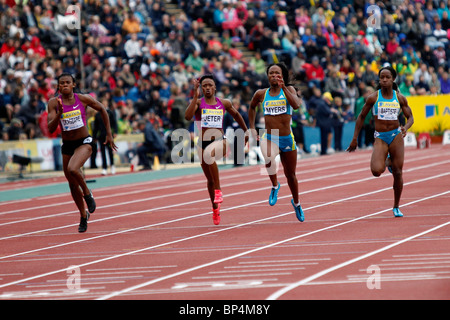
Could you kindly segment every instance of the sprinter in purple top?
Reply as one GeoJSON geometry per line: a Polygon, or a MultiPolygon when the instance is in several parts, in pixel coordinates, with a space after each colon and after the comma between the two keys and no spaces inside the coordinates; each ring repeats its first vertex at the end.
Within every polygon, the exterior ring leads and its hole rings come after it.
{"type": "Polygon", "coordinates": [[[216,103],[212,105],[207,104],[203,96],[200,101],[199,107],[195,113],[195,121],[200,132],[202,129],[200,128],[210,128],[223,129],[223,123],[225,112],[225,108],[221,100],[216,97],[215,100],[216,103]]]}
{"type": "Polygon", "coordinates": [[[86,123],[86,109],[88,106],[100,112],[107,131],[107,135],[105,144],[109,144],[115,151],[117,149],[112,136],[108,115],[105,106],[88,94],[77,94],[73,91],[76,85],[73,77],[69,74],[63,74],[58,77],[58,86],[59,96],[51,98],[48,103],[48,127],[50,132],[54,132],[60,124],[62,131],[62,140],[63,170],[70,187],[72,197],[80,213],[80,223],[78,231],[84,233],[87,229],[87,222],[91,213],[95,211],[96,205],[91,190],[88,189],[81,168],[92,153],[92,146],[93,138],[89,135],[86,123]],[[83,197],[86,202],[87,210],[83,201],[83,197]]]}
{"type": "MultiPolygon", "coordinates": [[[[194,94],[193,98],[185,112],[185,119],[189,121],[195,116],[195,120],[199,131],[198,151],[202,169],[207,179],[207,186],[213,208],[213,221],[217,226],[220,222],[220,205],[223,201],[218,169],[215,159],[220,159],[225,156],[228,145],[223,129],[223,121],[225,112],[229,112],[243,130],[247,133],[247,127],[241,115],[232,105],[230,100],[216,98],[216,87],[213,75],[205,75],[198,79],[194,79],[194,94]],[[199,99],[200,91],[200,85],[204,96],[203,98],[199,99]]],[[[248,140],[248,134],[245,137],[245,144],[248,140]]]]}

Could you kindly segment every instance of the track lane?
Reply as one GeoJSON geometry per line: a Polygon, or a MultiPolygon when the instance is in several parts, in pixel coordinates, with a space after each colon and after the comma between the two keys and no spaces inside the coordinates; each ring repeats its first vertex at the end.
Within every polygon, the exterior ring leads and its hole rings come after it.
{"type": "MultiPolygon", "coordinates": [[[[168,218],[172,215],[176,217],[177,213],[179,218],[179,211],[175,210],[172,213],[171,210],[161,210],[161,212],[156,212],[159,210],[154,210],[156,214],[151,217],[152,218],[158,217],[159,221],[158,223],[163,223],[158,228],[153,227],[153,230],[131,231],[126,234],[126,232],[122,235],[126,235],[126,237],[120,239],[127,239],[131,242],[127,243],[125,240],[117,241],[113,241],[110,243],[111,247],[115,247],[115,251],[111,250],[97,251],[91,252],[91,256],[99,257],[100,256],[107,256],[112,252],[116,252],[128,250],[132,250],[134,245],[140,245],[139,238],[143,239],[142,238],[142,233],[147,232],[154,233],[155,238],[163,239],[165,233],[171,233],[173,238],[180,238],[192,235],[192,231],[199,229],[205,230],[209,230],[218,231],[214,226],[211,226],[210,217],[205,217],[210,213],[206,212],[209,206],[208,199],[203,199],[199,198],[201,201],[191,206],[187,206],[187,210],[194,212],[199,209],[205,211],[204,215],[201,215],[197,218],[187,219],[181,220],[175,223],[167,224],[164,225],[164,219],[167,217],[168,218]],[[130,237],[132,233],[136,233],[137,239],[133,237],[136,240],[131,240],[130,237]],[[184,225],[187,221],[191,222],[187,225],[184,225]],[[164,211],[164,215],[161,216],[162,211],[164,211]],[[183,226],[179,224],[183,221],[183,226]],[[119,245],[123,245],[120,248],[119,245]],[[173,226],[169,225],[173,224],[173,226]]],[[[237,241],[250,241],[250,239],[246,237],[242,237],[242,234],[247,234],[248,232],[250,238],[254,228],[256,225],[258,230],[260,226],[263,227],[269,227],[268,230],[272,230],[273,233],[274,228],[286,228],[292,225],[296,227],[298,226],[292,219],[292,214],[286,214],[285,219],[283,218],[273,219],[269,222],[266,221],[264,222],[253,223],[253,224],[232,229],[234,231],[230,233],[227,231],[222,234],[232,234],[231,238],[237,241]]],[[[271,208],[265,203],[267,202],[266,198],[267,188],[261,191],[255,192],[255,195],[266,200],[260,200],[262,203],[258,204],[253,205],[260,211],[257,215],[258,217],[263,216],[271,217],[274,213],[274,211],[277,213],[283,211],[289,211],[291,210],[289,202],[290,197],[291,196],[287,194],[288,190],[287,186],[284,186],[284,191],[286,191],[284,197],[276,207],[271,208]]],[[[229,217],[233,219],[219,227],[227,227],[231,224],[234,224],[240,221],[240,219],[255,219],[255,217],[249,216],[247,211],[244,207],[239,210],[229,210],[229,217]]],[[[238,189],[237,193],[238,192],[242,192],[244,195],[237,194],[229,197],[227,205],[232,205],[234,201],[236,205],[240,203],[241,204],[246,202],[245,191],[246,191],[245,187],[249,188],[244,184],[237,187],[232,190],[238,189]]],[[[324,191],[317,191],[318,199],[311,196],[315,193],[304,194],[304,196],[301,195],[300,198],[307,202],[310,200],[312,201],[308,203],[303,205],[309,208],[311,204],[312,205],[320,202],[320,198],[324,197],[324,191]]],[[[74,254],[67,261],[71,260],[75,261],[87,259],[94,259],[91,257],[89,257],[88,253],[85,248],[78,252],[78,250],[74,250],[71,245],[70,252],[74,254]],[[78,257],[79,253],[82,257],[78,257]]],[[[336,176],[332,177],[328,177],[323,179],[323,181],[310,181],[304,184],[305,189],[313,189],[316,183],[323,186],[328,185],[332,182],[335,183],[336,176]]],[[[379,179],[369,179],[370,183],[378,183],[384,187],[388,187],[385,178],[379,179]]],[[[116,226],[115,228],[113,224],[109,227],[101,230],[93,230],[94,233],[98,232],[99,233],[109,232],[109,230],[117,230],[121,228],[116,226]]],[[[105,226],[111,222],[117,221],[121,220],[123,226],[123,219],[116,218],[118,219],[103,220],[98,222],[99,225],[105,226]]],[[[303,173],[303,167],[299,169],[299,175],[303,175],[304,178],[313,180],[314,175],[318,176],[317,175],[317,171],[311,173],[311,178],[308,178],[307,174],[303,173]]],[[[382,194],[385,194],[386,202],[392,202],[392,191],[388,189],[382,194]]],[[[87,244],[92,247],[96,247],[101,245],[102,242],[96,243],[97,240],[86,240],[87,244]]],[[[134,223],[135,218],[142,215],[146,215],[147,220],[149,218],[148,214],[142,213],[132,217],[126,224],[130,223],[130,224],[134,223]]],[[[221,232],[217,232],[213,234],[205,237],[208,240],[215,239],[219,237],[221,232]]],[[[228,252],[234,250],[234,247],[231,245],[219,249],[224,252],[228,252]]],[[[135,253],[137,254],[126,255],[129,256],[139,256],[137,255],[146,256],[159,256],[159,254],[153,254],[135,253]]],[[[357,172],[353,175],[349,173],[348,176],[349,181],[357,176],[361,177],[361,170],[359,173],[357,172]]],[[[47,255],[56,257],[60,255],[59,259],[64,260],[64,256],[62,253],[58,253],[54,252],[54,253],[47,255]]],[[[327,159],[327,162],[332,163],[333,161],[340,162],[335,160],[345,159],[345,157],[339,158],[341,157],[331,158],[331,157],[327,159]]],[[[359,168],[367,171],[367,160],[364,160],[359,168]]],[[[30,258],[45,260],[46,255],[41,253],[35,257],[30,258]]],[[[321,166],[325,164],[321,164],[308,169],[311,170],[319,170],[321,166]]],[[[213,249],[204,249],[198,248],[198,250],[204,254],[213,249]]],[[[60,233],[55,235],[49,235],[49,238],[57,238],[61,237],[60,233]]],[[[336,190],[340,190],[340,187],[335,189],[331,192],[338,197],[343,195],[336,194],[336,190]]],[[[88,298],[91,293],[85,293],[80,295],[83,298],[88,298]]],[[[415,170],[410,173],[422,173],[424,176],[423,171],[427,170],[415,170]]],[[[249,183],[250,186],[256,186],[261,185],[261,182],[254,182],[253,185],[249,183]]],[[[311,215],[311,221],[307,220],[309,222],[315,222],[316,217],[311,215]]],[[[368,190],[374,189],[375,185],[368,185],[368,190]]],[[[267,177],[262,177],[265,185],[267,184],[267,177]]],[[[440,170],[440,166],[434,166],[435,170],[440,170]]],[[[367,159],[367,154],[365,154],[360,158],[367,159]]],[[[70,230],[66,230],[67,236],[70,236],[70,230]]],[[[227,288],[224,292],[230,293],[228,285],[227,288]]],[[[241,244],[239,245],[245,249],[247,245],[241,244]]],[[[62,272],[61,272],[64,280],[67,276],[62,272]]],[[[230,179],[230,183],[233,179],[237,179],[240,177],[235,177],[230,179]]],[[[408,177],[408,180],[405,177],[405,181],[409,181],[412,178],[408,177]]],[[[42,235],[33,237],[35,241],[37,237],[42,237],[42,235]]],[[[302,177],[299,176],[299,181],[302,182],[302,177]]],[[[204,196],[205,191],[203,189],[203,192],[199,191],[204,196]]],[[[189,247],[184,249],[189,253],[189,247]]],[[[308,220],[309,213],[305,212],[308,220]]],[[[426,165],[426,161],[425,159],[422,165],[426,165]]],[[[226,172],[223,176],[221,171],[221,177],[226,176],[226,172]]],[[[232,184],[231,182],[229,187],[226,187],[231,189],[232,184]]],[[[139,219],[136,219],[137,224],[139,225],[139,219]]],[[[237,286],[242,286],[242,283],[238,283],[237,286]]],[[[109,243],[111,239],[105,238],[109,243]]],[[[33,254],[28,254],[28,259],[33,254]]],[[[224,211],[224,215],[226,215],[228,211],[224,211]]],[[[299,231],[293,230],[290,232],[299,232],[299,231]]],[[[135,267],[138,268],[143,268],[146,266],[135,267]]],[[[300,191],[303,189],[301,183],[300,191]]],[[[347,190],[345,193],[348,195],[349,191],[347,190]]],[[[268,241],[263,239],[260,242],[268,241]]],[[[364,198],[360,201],[364,203],[364,198]]],[[[367,205],[369,200],[365,200],[367,205]]],[[[181,252],[183,247],[182,245],[180,248],[181,252]]],[[[301,224],[303,229],[303,227],[306,224],[301,224]]],[[[201,174],[200,176],[200,185],[201,183],[201,174]]],[[[152,203],[157,200],[151,200],[152,203]]],[[[225,236],[225,239],[228,239],[228,236],[225,236]]],[[[166,271],[170,269],[169,266],[166,270],[166,271]]],[[[209,248],[207,244],[205,248],[209,248]]],[[[410,188],[409,187],[405,188],[405,190],[410,188]]],[[[119,281],[126,281],[124,280],[116,280],[119,281]]],[[[118,209],[118,213],[120,216],[120,213],[118,209]]],[[[340,209],[336,213],[342,210],[340,209]]],[[[322,218],[317,220],[323,220],[322,218]]],[[[199,239],[195,238],[191,240],[199,239]]],[[[181,296],[178,293],[177,296],[181,296]]],[[[85,272],[83,269],[83,274],[85,272]]],[[[427,171],[430,173],[430,170],[427,171]]],[[[344,186],[341,187],[344,189],[344,186]]],[[[162,247],[161,250],[164,250],[162,247]]],[[[98,213],[96,212],[94,215],[98,213]]],[[[51,264],[49,261],[49,265],[51,264]]],[[[141,295],[138,296],[142,297],[141,295]]],[[[141,242],[142,245],[142,239],[141,242]]],[[[201,289],[200,292],[201,295],[201,289]]]]}

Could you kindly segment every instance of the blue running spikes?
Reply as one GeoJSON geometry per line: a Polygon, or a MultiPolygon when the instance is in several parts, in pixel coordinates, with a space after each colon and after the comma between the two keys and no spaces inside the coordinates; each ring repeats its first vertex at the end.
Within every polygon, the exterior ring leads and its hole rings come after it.
{"type": "Polygon", "coordinates": [[[276,188],[271,188],[271,192],[269,198],[269,203],[272,207],[273,206],[276,204],[277,200],[278,192],[280,188],[280,183],[278,183],[278,187],[276,188]]]}
{"type": "Polygon", "coordinates": [[[394,207],[396,208],[393,208],[393,213],[395,217],[403,217],[403,215],[399,208],[398,207],[394,207]]]}
{"type": "Polygon", "coordinates": [[[299,221],[302,222],[305,220],[303,211],[301,207],[301,205],[296,206],[293,199],[292,198],[291,202],[295,210],[296,216],[299,221]]]}

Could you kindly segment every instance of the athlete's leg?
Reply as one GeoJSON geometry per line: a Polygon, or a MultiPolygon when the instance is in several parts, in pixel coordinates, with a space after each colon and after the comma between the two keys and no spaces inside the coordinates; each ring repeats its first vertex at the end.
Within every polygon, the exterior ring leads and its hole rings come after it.
{"type": "MultiPolygon", "coordinates": [[[[76,160],[73,160],[75,152],[73,156],[69,155],[63,154],[63,168],[65,176],[69,184],[70,189],[72,197],[82,217],[86,217],[86,213],[83,198],[83,191],[77,178],[80,174],[85,185],[84,179],[80,170],[81,166],[76,171],[75,166],[76,160]]],[[[88,159],[90,155],[89,153],[88,159]]]]}
{"type": "Polygon", "coordinates": [[[294,202],[297,204],[299,203],[298,190],[298,181],[296,175],[297,154],[297,150],[292,150],[294,151],[282,152],[280,155],[281,161],[283,165],[285,177],[287,178],[287,182],[292,194],[294,202]]]}
{"type": "Polygon", "coordinates": [[[379,177],[385,170],[386,166],[385,162],[387,157],[388,151],[388,144],[379,138],[375,138],[371,160],[370,167],[373,175],[377,177],[379,177]]]}
{"type": "Polygon", "coordinates": [[[207,180],[207,187],[213,208],[217,208],[217,204],[214,203],[215,195],[215,181],[214,177],[213,172],[218,171],[217,169],[217,165],[215,163],[211,165],[207,164],[203,161],[201,164],[202,169],[207,180]]]}
{"type": "Polygon", "coordinates": [[[265,166],[273,187],[278,187],[277,172],[277,167],[275,158],[280,152],[278,145],[270,140],[264,138],[260,140],[260,148],[265,160],[265,166]]]}
{"type": "Polygon", "coordinates": [[[214,203],[219,203],[223,202],[222,193],[220,183],[219,171],[217,165],[216,161],[223,158],[227,153],[229,145],[226,139],[221,139],[214,142],[209,145],[204,151],[204,155],[203,159],[205,159],[206,164],[210,164],[210,173],[212,174],[214,181],[214,190],[215,196],[214,203]]]}
{"type": "Polygon", "coordinates": [[[392,172],[394,180],[393,184],[394,194],[394,208],[399,207],[400,200],[403,188],[403,175],[402,175],[404,160],[404,142],[401,134],[398,134],[393,141],[389,147],[389,151],[391,159],[392,172]]]}
{"type": "MultiPolygon", "coordinates": [[[[201,166],[205,176],[207,180],[207,187],[210,198],[212,204],[213,212],[213,221],[216,226],[220,223],[220,202],[216,201],[216,190],[220,191],[220,184],[218,168],[216,162],[210,164],[205,161],[201,161],[201,166]]],[[[206,152],[199,145],[198,150],[199,154],[203,160],[206,152]]],[[[209,149],[208,152],[212,152],[209,149]]]]}
{"type": "Polygon", "coordinates": [[[85,162],[89,159],[92,152],[92,147],[87,144],[83,144],[76,149],[71,157],[69,162],[67,166],[67,172],[73,180],[77,182],[81,189],[82,189],[83,195],[89,195],[90,191],[87,186],[84,176],[81,170],[85,162]]]}
{"type": "MultiPolygon", "coordinates": [[[[207,151],[202,149],[199,145],[198,150],[199,154],[203,160],[201,162],[201,166],[205,176],[207,180],[207,187],[208,191],[213,207],[213,208],[217,208],[217,204],[214,203],[216,187],[220,189],[220,184],[218,168],[216,163],[214,160],[211,164],[211,158],[207,161],[204,161],[205,157],[211,157],[212,154],[207,155],[207,151]]],[[[211,153],[211,149],[209,149],[208,152],[211,153]]]]}
{"type": "Polygon", "coordinates": [[[276,157],[280,152],[278,145],[274,142],[268,139],[260,139],[260,148],[265,160],[266,171],[269,176],[272,186],[269,197],[269,203],[272,207],[276,204],[280,187],[277,177],[277,170],[276,157]]]}

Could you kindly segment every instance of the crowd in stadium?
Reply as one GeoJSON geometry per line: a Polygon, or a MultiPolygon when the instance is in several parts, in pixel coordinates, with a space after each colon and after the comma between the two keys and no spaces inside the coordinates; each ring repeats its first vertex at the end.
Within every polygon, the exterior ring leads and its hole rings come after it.
{"type": "Polygon", "coordinates": [[[73,73],[81,92],[90,93],[110,109],[116,118],[117,134],[139,132],[138,121],[149,120],[160,132],[180,128],[188,128],[190,123],[184,119],[184,111],[192,95],[192,79],[206,73],[213,73],[221,96],[229,98],[243,114],[255,90],[267,86],[266,67],[274,61],[284,61],[292,71],[292,82],[298,88],[303,100],[302,113],[293,116],[294,125],[316,125],[317,109],[323,103],[340,111],[336,123],[354,120],[368,94],[376,87],[379,68],[390,63],[398,73],[397,82],[402,95],[430,95],[450,93],[449,67],[450,1],[424,0],[387,1],[309,0],[264,1],[210,0],[88,0],[82,1],[60,0],[0,0],[0,128],[3,140],[32,139],[38,137],[58,137],[58,132],[51,134],[47,130],[46,107],[48,99],[57,93],[57,77],[62,73],[73,73]],[[67,27],[67,17],[70,4],[78,7],[80,29],[67,27]],[[168,5],[176,5],[181,11],[169,12],[168,5]]]}

